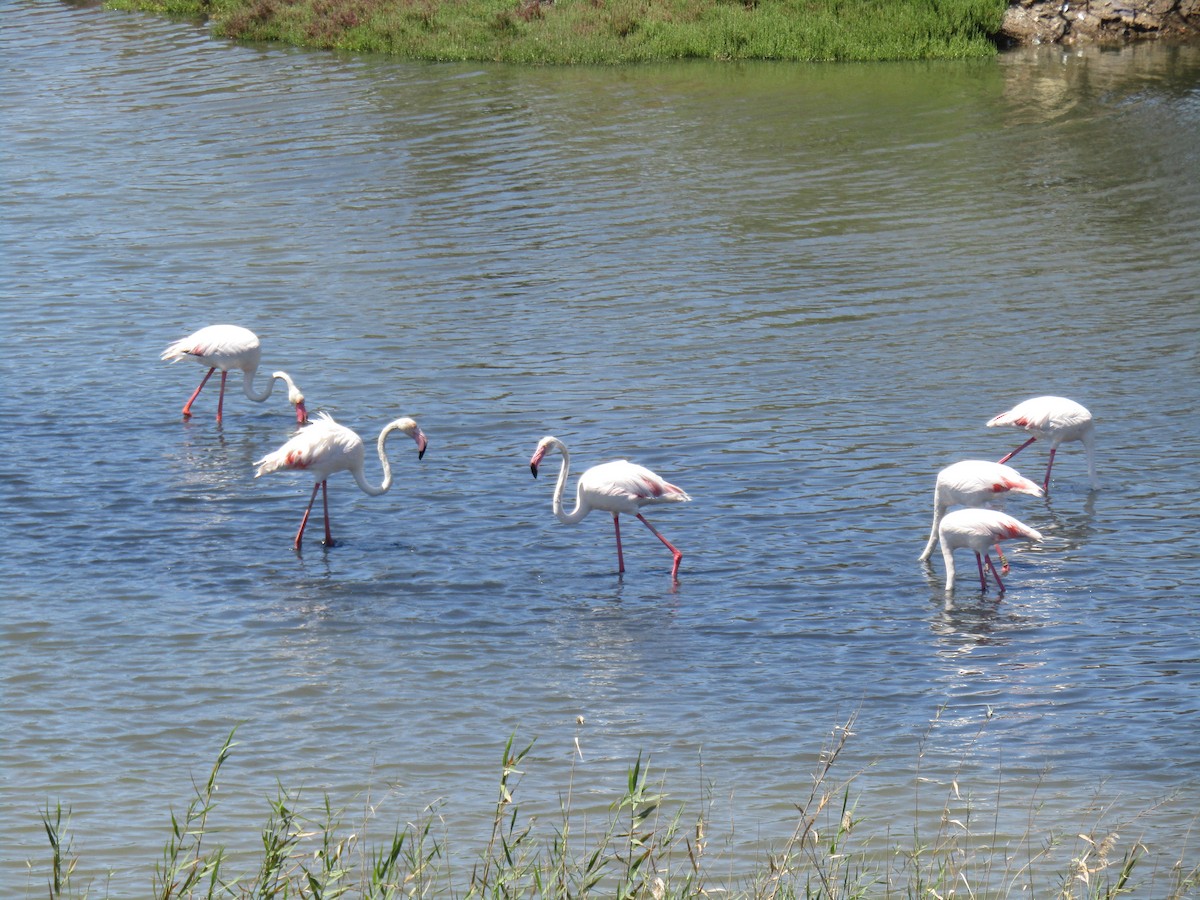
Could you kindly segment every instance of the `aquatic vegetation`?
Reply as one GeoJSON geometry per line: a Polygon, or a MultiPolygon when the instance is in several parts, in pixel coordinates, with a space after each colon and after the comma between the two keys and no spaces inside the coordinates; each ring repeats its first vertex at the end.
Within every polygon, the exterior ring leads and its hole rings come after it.
{"type": "MultiPolygon", "coordinates": [[[[257,872],[230,877],[225,850],[209,836],[219,775],[235,747],[231,733],[181,819],[170,815],[171,832],[153,876],[153,898],[238,897],[585,897],[647,898],[721,896],[758,898],[1005,897],[1110,898],[1129,893],[1177,900],[1200,890],[1200,868],[1194,847],[1154,851],[1128,832],[1162,805],[1114,818],[1111,804],[1090,827],[1039,825],[1037,805],[1027,811],[1025,834],[1005,837],[997,833],[995,815],[960,782],[961,773],[917,779],[940,796],[928,808],[919,793],[911,824],[873,823],[853,789],[858,772],[845,778],[835,771],[853,733],[854,717],[831,731],[816,759],[808,791],[795,802],[795,829],[782,843],[763,852],[754,871],[745,874],[727,858],[713,815],[712,788],[695,811],[672,798],[641,756],[629,767],[623,792],[610,803],[597,829],[593,810],[579,810],[574,765],[568,785],[560,789],[557,817],[523,813],[517,797],[534,742],[517,749],[514,737],[505,743],[488,842],[475,854],[453,842],[435,802],[415,821],[390,827],[378,838],[380,806],[369,802],[363,821],[348,822],[346,809],[335,808],[328,796],[314,809],[305,806],[299,793],[280,788],[261,836],[262,850],[257,872]]],[[[103,896],[94,886],[77,884],[77,860],[61,804],[42,814],[52,853],[46,870],[30,863],[31,879],[44,879],[51,900],[103,896]]]]}
{"type": "Polygon", "coordinates": [[[716,0],[451,0],[436,3],[422,0],[108,0],[112,6],[211,18],[217,33],[238,40],[283,42],[295,45],[359,52],[379,52],[421,60],[485,60],[531,64],[617,64],[680,59],[821,61],[956,58],[992,56],[1006,5],[1004,0],[716,0]]]}

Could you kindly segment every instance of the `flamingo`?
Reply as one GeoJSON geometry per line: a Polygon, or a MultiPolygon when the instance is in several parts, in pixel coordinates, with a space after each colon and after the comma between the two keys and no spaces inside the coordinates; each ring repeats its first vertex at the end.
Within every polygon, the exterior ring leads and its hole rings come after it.
{"type": "MultiPolygon", "coordinates": [[[[1037,497],[1045,496],[1043,489],[1010,466],[983,460],[963,460],[942,469],[937,475],[934,496],[934,515],[929,539],[918,560],[925,561],[930,557],[937,542],[939,525],[948,508],[955,505],[973,507],[983,506],[998,496],[1011,492],[1027,494],[1037,497]]],[[[1003,569],[1006,565],[1001,547],[998,543],[996,548],[1003,569]]]]}
{"type": "Polygon", "coordinates": [[[539,442],[530,462],[531,473],[536,479],[540,462],[552,450],[560,451],[562,461],[552,500],[553,513],[564,524],[577,524],[593,509],[612,513],[615,530],[619,573],[625,573],[619,523],[619,513],[633,513],[673,554],[672,579],[676,578],[683,554],[663,536],[639,511],[642,506],[649,504],[684,502],[691,499],[682,489],[666,481],[645,467],[623,460],[600,464],[585,470],[578,480],[575,507],[569,514],[563,510],[562,498],[570,467],[570,456],[567,446],[555,436],[546,436],[539,442]]]}
{"type": "Polygon", "coordinates": [[[1051,440],[1051,446],[1043,486],[1044,492],[1048,497],[1051,471],[1057,449],[1061,443],[1078,441],[1083,443],[1086,451],[1089,480],[1092,491],[1099,488],[1094,457],[1094,424],[1092,414],[1083,406],[1066,398],[1051,396],[1042,396],[1026,400],[1009,410],[994,417],[986,423],[988,427],[1008,425],[1020,428],[1031,435],[1027,441],[1000,459],[999,463],[1005,463],[1039,438],[1051,440]]]}
{"type": "Polygon", "coordinates": [[[315,479],[314,488],[294,541],[295,550],[300,551],[304,532],[318,489],[322,489],[325,523],[325,546],[334,546],[330,528],[327,494],[327,480],[334,473],[345,470],[350,471],[361,490],[370,496],[378,496],[388,491],[392,483],[392,474],[385,448],[386,441],[391,432],[398,430],[413,438],[418,448],[418,459],[422,458],[427,446],[427,438],[413,419],[405,417],[389,422],[380,432],[377,443],[378,454],[383,468],[383,482],[377,487],[367,482],[364,473],[364,444],[359,435],[352,430],[335,422],[329,414],[321,412],[317,419],[302,428],[280,448],[255,462],[257,469],[255,477],[285,469],[309,471],[315,479]]]}
{"type": "Polygon", "coordinates": [[[942,519],[939,528],[939,536],[946,568],[946,593],[952,592],[955,578],[953,551],[961,547],[968,547],[974,552],[977,562],[982,590],[986,592],[987,582],[984,572],[984,561],[992,574],[1000,591],[1006,590],[986,550],[992,545],[1009,538],[1022,538],[1039,542],[1044,539],[1040,533],[1005,513],[996,510],[977,508],[966,508],[947,513],[942,519]]]}
{"type": "Polygon", "coordinates": [[[263,403],[271,396],[276,380],[281,380],[287,385],[289,402],[295,405],[297,424],[302,426],[307,420],[304,397],[288,374],[282,371],[274,371],[262,394],[254,391],[252,383],[260,363],[261,348],[259,339],[252,331],[238,326],[225,324],[208,326],[168,346],[161,355],[161,359],[174,362],[189,357],[210,368],[184,406],[182,412],[184,419],[191,418],[191,406],[215,370],[221,369],[221,384],[216,420],[219,424],[222,420],[223,401],[228,373],[232,369],[240,369],[243,374],[243,391],[250,400],[263,403]]]}

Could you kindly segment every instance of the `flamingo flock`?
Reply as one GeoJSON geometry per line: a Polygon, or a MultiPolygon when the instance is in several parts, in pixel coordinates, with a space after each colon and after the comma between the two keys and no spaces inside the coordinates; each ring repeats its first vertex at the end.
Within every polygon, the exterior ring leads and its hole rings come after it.
{"type": "Polygon", "coordinates": [[[946,571],[946,593],[953,591],[956,576],[953,554],[956,549],[967,547],[975,554],[981,591],[989,589],[986,573],[990,572],[1000,592],[1006,591],[1000,575],[1009,571],[1001,543],[1011,538],[1041,543],[1044,539],[1038,531],[993,506],[1011,492],[1038,497],[1049,497],[1051,470],[1058,447],[1063,443],[1082,442],[1086,450],[1089,482],[1092,490],[1098,489],[1094,451],[1094,424],[1092,415],[1085,407],[1069,399],[1055,396],[1039,396],[1024,401],[988,420],[987,427],[1012,426],[1022,429],[1031,435],[1029,439],[995,463],[979,460],[964,460],[946,467],[938,473],[935,484],[933,522],[927,543],[918,560],[927,562],[936,544],[940,544],[946,571]],[[1049,460],[1041,486],[1006,465],[1014,456],[1040,438],[1050,442],[1049,460]],[[994,545],[1001,568],[999,572],[991,559],[989,551],[994,545]],[[963,508],[948,512],[953,505],[963,508]]]}
{"type": "MultiPolygon", "coordinates": [[[[997,462],[967,459],[941,469],[935,481],[933,519],[928,540],[918,560],[926,563],[939,544],[946,569],[945,591],[951,594],[955,581],[954,550],[968,547],[975,555],[981,591],[988,590],[987,572],[991,574],[1000,592],[1006,590],[1000,576],[1010,571],[1001,546],[1004,540],[1043,541],[1041,533],[993,506],[1011,493],[1048,498],[1052,468],[1059,445],[1078,441],[1085,446],[1090,487],[1097,490],[1092,413],[1078,403],[1058,396],[1033,397],[988,420],[987,427],[1010,426],[1024,430],[1031,437],[997,462]],[[1051,444],[1043,484],[1031,481],[1006,463],[1039,438],[1051,444]],[[990,548],[995,547],[1000,570],[991,559],[990,548]]],[[[328,507],[328,478],[347,470],[367,496],[380,496],[391,488],[393,477],[385,443],[396,430],[414,440],[421,460],[429,442],[414,418],[402,417],[385,424],[375,442],[384,477],[378,486],[366,481],[364,439],[323,412],[310,422],[303,395],[287,372],[275,371],[261,392],[252,387],[261,359],[261,344],[255,333],[236,325],[212,325],[170,344],[160,356],[165,362],[191,358],[208,370],[181,410],[184,420],[213,372],[222,371],[216,418],[221,423],[227,376],[231,370],[241,370],[243,394],[255,403],[268,401],[277,380],[285,383],[299,430],[279,448],[256,461],[255,477],[282,471],[307,472],[315,482],[292,546],[298,553],[318,491],[322,493],[326,547],[334,546],[328,507]]],[[[528,464],[535,479],[546,456],[556,451],[562,459],[552,496],[552,513],[562,524],[577,524],[592,510],[608,512],[613,520],[619,575],[625,572],[619,514],[634,515],[672,554],[671,577],[676,581],[683,554],[641,512],[642,507],[691,501],[688,493],[645,467],[622,459],[588,467],[577,479],[574,509],[566,511],[562,500],[570,473],[570,453],[565,443],[553,435],[541,438],[528,464]]]]}

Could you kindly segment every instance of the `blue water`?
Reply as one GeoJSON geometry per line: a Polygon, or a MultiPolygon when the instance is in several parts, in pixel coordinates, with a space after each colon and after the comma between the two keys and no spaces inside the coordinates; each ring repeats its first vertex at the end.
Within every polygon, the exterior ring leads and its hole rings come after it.
{"type": "MultiPolygon", "coordinates": [[[[819,67],[684,64],[607,71],[434,65],[221,43],[187,22],[23,0],[3,12],[0,228],[0,500],[6,551],[0,559],[2,894],[39,895],[49,853],[38,815],[48,802],[71,807],[79,874],[100,896],[144,897],[170,826],[236,727],[212,824],[237,861],[253,850],[279,783],[355,811],[374,803],[381,837],[434,803],[458,852],[483,847],[507,737],[536,741],[517,800],[551,819],[569,779],[581,805],[614,800],[639,752],[692,811],[709,796],[728,871],[747,872],[790,835],[823,744],[853,716],[855,732],[838,763],[870,828],[910,834],[917,808],[937,815],[955,783],[978,804],[980,833],[1020,836],[1037,807],[1042,828],[1142,838],[1161,871],[1184,850],[1200,802],[1197,488],[1200,298],[1200,52],[1157,45],[1107,53],[1028,52],[985,62],[819,67]],[[1042,546],[1011,545],[1006,594],[980,593],[966,553],[954,595],[944,596],[941,560],[921,566],[935,471],[958,458],[999,458],[1023,438],[982,425],[1021,399],[1046,392],[1075,398],[1096,414],[1100,491],[1090,492],[1079,445],[1059,451],[1051,499],[1013,498],[1007,509],[1047,536],[1042,546]],[[253,405],[233,383],[218,426],[212,382],[185,423],[179,411],[203,370],[158,360],[168,342],[213,322],[237,322],[261,335],[264,371],[289,370],[309,400],[367,439],[369,480],[380,480],[373,440],[387,420],[413,415],[431,440],[425,458],[393,440],[391,492],[367,498],[344,473],[329,482],[334,548],[311,522],[302,555],[291,548],[312,480],[280,474],[255,480],[253,461],[285,442],[295,424],[282,397],[253,405]],[[622,522],[627,572],[619,577],[608,516],[564,527],[549,512],[555,457],[534,482],[528,458],[545,433],[569,443],[577,467],[627,456],[684,488],[694,501],[645,513],[685,555],[675,584],[669,554],[635,519],[622,522]]],[[[1036,443],[1013,462],[1040,480],[1047,448],[1036,443]]]]}

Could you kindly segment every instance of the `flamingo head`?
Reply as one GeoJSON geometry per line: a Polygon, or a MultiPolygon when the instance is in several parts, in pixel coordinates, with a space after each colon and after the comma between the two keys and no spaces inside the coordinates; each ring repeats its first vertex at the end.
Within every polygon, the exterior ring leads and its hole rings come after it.
{"type": "Polygon", "coordinates": [[[413,439],[418,448],[418,459],[422,459],[426,450],[428,442],[426,437],[419,426],[416,421],[408,417],[404,417],[393,422],[391,427],[399,430],[413,439]]]}
{"type": "Polygon", "coordinates": [[[554,444],[555,439],[551,437],[545,437],[539,443],[530,461],[530,469],[533,477],[537,479],[538,473],[538,467],[544,457],[554,444]]]}

